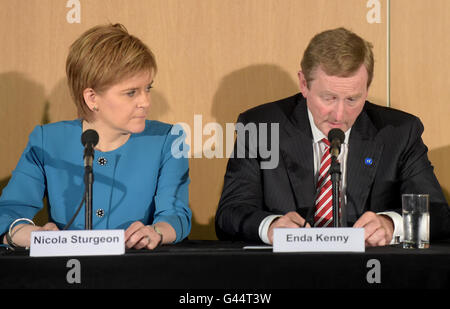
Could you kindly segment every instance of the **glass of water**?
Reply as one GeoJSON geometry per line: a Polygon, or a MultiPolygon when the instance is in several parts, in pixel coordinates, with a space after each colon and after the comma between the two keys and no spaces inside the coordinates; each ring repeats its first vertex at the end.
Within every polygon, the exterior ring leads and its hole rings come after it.
{"type": "Polygon", "coordinates": [[[429,220],[429,194],[402,194],[402,209],[404,233],[403,248],[411,249],[418,248],[420,249],[429,248],[429,229],[430,225],[429,220]]]}

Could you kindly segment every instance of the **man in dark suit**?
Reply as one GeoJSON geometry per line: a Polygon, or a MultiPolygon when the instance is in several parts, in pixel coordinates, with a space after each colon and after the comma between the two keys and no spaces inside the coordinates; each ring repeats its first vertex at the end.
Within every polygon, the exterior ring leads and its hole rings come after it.
{"type": "Polygon", "coordinates": [[[339,158],[342,176],[342,191],[341,209],[345,209],[344,226],[364,227],[366,246],[383,246],[403,237],[403,225],[401,213],[401,194],[406,193],[426,193],[430,195],[430,229],[431,239],[450,236],[450,211],[427,155],[427,149],[421,138],[423,127],[418,117],[397,110],[372,104],[366,100],[373,73],[373,60],[372,45],[353,33],[343,28],[321,32],[311,40],[303,56],[299,78],[301,94],[250,109],[239,116],[238,122],[244,125],[255,124],[257,129],[263,124],[278,124],[270,128],[278,130],[275,139],[272,131],[256,132],[257,139],[238,131],[237,143],[227,166],[222,194],[216,216],[216,231],[218,238],[272,243],[273,229],[277,227],[300,227],[325,226],[334,220],[328,211],[324,215],[323,206],[319,207],[331,194],[322,199],[321,186],[322,159],[328,151],[326,138],[331,128],[338,128],[345,132],[345,138],[339,158]],[[277,149],[277,163],[275,167],[263,168],[267,158],[261,156],[260,142],[262,133],[268,137],[268,149],[277,149]],[[240,145],[245,151],[245,155],[238,155],[240,145]]]}

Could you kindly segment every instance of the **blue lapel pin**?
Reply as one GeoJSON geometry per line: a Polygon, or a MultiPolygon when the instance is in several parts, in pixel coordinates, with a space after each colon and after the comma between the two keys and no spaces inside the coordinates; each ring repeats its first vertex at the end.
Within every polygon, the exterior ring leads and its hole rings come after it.
{"type": "Polygon", "coordinates": [[[372,158],[367,157],[366,159],[365,157],[365,164],[368,166],[372,165],[373,161],[372,158]]]}

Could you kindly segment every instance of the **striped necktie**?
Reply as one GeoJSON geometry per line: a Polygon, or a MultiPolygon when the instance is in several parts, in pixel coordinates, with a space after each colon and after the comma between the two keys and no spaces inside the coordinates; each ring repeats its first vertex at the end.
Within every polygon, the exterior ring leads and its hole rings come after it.
{"type": "Polygon", "coordinates": [[[331,163],[330,144],[328,140],[325,138],[321,140],[326,146],[321,160],[317,185],[316,189],[318,193],[318,196],[315,202],[316,209],[314,217],[314,227],[323,227],[332,226],[333,221],[332,214],[332,186],[331,177],[329,171],[331,163]]]}

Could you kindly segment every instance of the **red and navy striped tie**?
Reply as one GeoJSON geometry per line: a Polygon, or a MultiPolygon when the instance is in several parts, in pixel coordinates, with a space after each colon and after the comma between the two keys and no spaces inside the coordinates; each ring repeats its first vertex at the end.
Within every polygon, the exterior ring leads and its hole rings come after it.
{"type": "Polygon", "coordinates": [[[326,144],[325,150],[322,157],[319,171],[319,175],[316,190],[317,188],[318,196],[315,202],[316,208],[314,219],[314,227],[323,227],[332,226],[333,221],[332,204],[332,186],[331,177],[329,171],[331,163],[330,144],[328,140],[325,138],[321,141],[326,144]]]}

